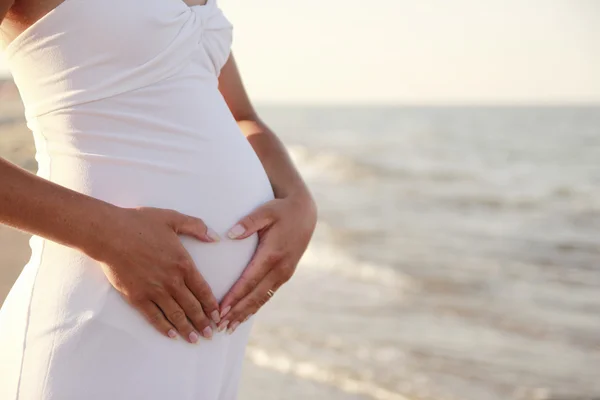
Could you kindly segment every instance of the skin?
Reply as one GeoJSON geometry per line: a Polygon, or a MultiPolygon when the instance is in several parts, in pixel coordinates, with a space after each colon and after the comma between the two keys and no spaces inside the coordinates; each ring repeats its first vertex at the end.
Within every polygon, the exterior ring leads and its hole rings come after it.
{"type": "MultiPolygon", "coordinates": [[[[261,161],[274,190],[275,199],[261,206],[239,221],[228,234],[231,239],[242,240],[255,233],[259,236],[259,245],[252,259],[238,280],[219,304],[177,235],[187,235],[208,243],[218,240],[201,219],[185,215],[173,210],[146,207],[122,208],[74,191],[43,179],[0,158],[0,222],[76,249],[99,262],[110,284],[163,335],[174,338],[178,333],[192,343],[198,342],[199,336],[213,337],[212,323],[218,324],[218,330],[227,329],[230,333],[257,311],[271,298],[269,291],[275,291],[290,279],[311,238],[317,219],[315,202],[280,140],[258,116],[247,95],[232,54],[219,77],[219,89],[239,126],[261,161]]],[[[64,0],[0,0],[0,39],[6,45],[37,20],[60,4],[64,0]]],[[[187,0],[188,5],[206,4],[206,0],[187,0]]]]}

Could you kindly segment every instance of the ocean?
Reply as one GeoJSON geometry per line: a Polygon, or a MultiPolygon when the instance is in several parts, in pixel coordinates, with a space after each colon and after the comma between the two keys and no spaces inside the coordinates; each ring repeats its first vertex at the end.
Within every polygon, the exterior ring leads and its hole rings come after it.
{"type": "MultiPolygon", "coordinates": [[[[260,114],[282,138],[317,199],[320,217],[315,236],[295,275],[258,314],[248,348],[240,400],[600,400],[600,107],[519,107],[260,107],[260,114]]],[[[0,113],[0,155],[35,171],[31,135],[23,125],[21,108],[4,92],[0,113]]],[[[7,276],[14,277],[27,258],[25,235],[9,238],[9,231],[0,231],[11,251],[0,255],[7,276]],[[24,250],[12,255],[16,243],[24,250]]],[[[8,277],[2,283],[3,293],[11,285],[8,277]]]]}
{"type": "Polygon", "coordinates": [[[316,197],[321,217],[314,238],[294,277],[260,313],[251,339],[241,400],[251,400],[253,385],[261,384],[261,399],[486,400],[531,399],[578,400],[600,398],[600,107],[388,107],[261,107],[260,114],[284,141],[316,197]],[[255,365],[272,372],[268,377],[256,373],[255,365]]]}

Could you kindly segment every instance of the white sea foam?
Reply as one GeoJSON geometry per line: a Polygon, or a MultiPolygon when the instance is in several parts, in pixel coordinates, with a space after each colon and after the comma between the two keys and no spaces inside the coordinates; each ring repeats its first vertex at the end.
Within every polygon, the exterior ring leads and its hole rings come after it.
{"type": "Polygon", "coordinates": [[[370,380],[359,377],[353,376],[343,371],[337,370],[320,365],[313,361],[294,358],[289,355],[282,352],[271,352],[256,346],[250,345],[247,350],[246,355],[255,365],[285,374],[290,374],[299,378],[332,386],[341,391],[352,394],[359,395],[375,400],[410,400],[409,398],[385,388],[370,380]]]}
{"type": "Polygon", "coordinates": [[[376,284],[387,287],[394,287],[407,290],[414,287],[415,283],[409,276],[398,271],[389,266],[366,261],[359,260],[340,250],[322,243],[316,243],[311,245],[301,260],[301,267],[324,271],[334,272],[338,275],[343,277],[376,284]]]}
{"type": "Polygon", "coordinates": [[[295,164],[299,166],[303,174],[307,179],[312,180],[326,179],[336,181],[342,181],[350,179],[356,179],[368,176],[368,169],[361,165],[357,161],[339,154],[324,151],[314,152],[307,147],[299,145],[288,146],[288,150],[295,164]]]}

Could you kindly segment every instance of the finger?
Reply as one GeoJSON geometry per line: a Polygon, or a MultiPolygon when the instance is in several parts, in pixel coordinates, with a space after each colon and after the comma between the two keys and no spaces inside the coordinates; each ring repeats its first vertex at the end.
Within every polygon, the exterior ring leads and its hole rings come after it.
{"type": "Polygon", "coordinates": [[[227,236],[231,239],[244,239],[272,224],[274,220],[274,209],[275,201],[271,201],[256,209],[239,221],[229,231],[227,236]]]}
{"type": "Polygon", "coordinates": [[[275,292],[281,286],[283,282],[278,271],[272,270],[251,292],[237,303],[219,325],[217,330],[220,332],[228,328],[228,333],[232,333],[239,325],[255,313],[269,301],[272,296],[269,291],[275,292]]]}
{"type": "Polygon", "coordinates": [[[267,244],[263,243],[258,248],[250,262],[241,275],[221,301],[221,319],[223,319],[227,314],[239,301],[250,293],[267,275],[271,270],[281,262],[283,256],[269,248],[267,244]]]}
{"type": "Polygon", "coordinates": [[[172,211],[170,218],[170,225],[176,233],[194,237],[203,242],[216,242],[220,240],[219,235],[212,229],[207,227],[205,223],[201,219],[180,213],[176,211],[172,211]]]}
{"type": "Polygon", "coordinates": [[[186,285],[173,292],[173,296],[176,302],[180,305],[188,319],[192,322],[197,331],[201,333],[206,339],[211,339],[213,335],[213,332],[209,318],[205,314],[201,304],[198,300],[192,293],[186,285]]]}
{"type": "Polygon", "coordinates": [[[210,316],[210,317],[216,325],[221,321],[219,310],[219,305],[210,287],[206,281],[198,271],[197,269],[192,268],[185,277],[185,284],[193,296],[197,299],[201,306],[205,316],[210,316]]]}
{"type": "Polygon", "coordinates": [[[172,325],[176,328],[179,333],[191,343],[198,343],[199,336],[190,322],[187,318],[185,313],[178,303],[170,296],[165,296],[154,301],[155,302],[172,325]]]}
{"type": "Polygon", "coordinates": [[[170,338],[175,339],[177,338],[177,334],[172,324],[168,321],[163,313],[156,304],[151,301],[147,301],[140,305],[134,305],[142,314],[148,321],[153,326],[161,333],[170,338]]]}

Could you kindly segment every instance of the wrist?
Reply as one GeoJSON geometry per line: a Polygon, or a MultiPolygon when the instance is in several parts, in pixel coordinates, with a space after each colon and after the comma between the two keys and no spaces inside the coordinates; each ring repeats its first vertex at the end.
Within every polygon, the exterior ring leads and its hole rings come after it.
{"type": "Polygon", "coordinates": [[[118,226],[122,220],[121,213],[124,209],[120,207],[107,203],[102,202],[93,212],[89,213],[87,234],[82,235],[76,247],[85,254],[97,261],[103,262],[106,259],[108,254],[114,252],[115,246],[119,241],[118,234],[120,230],[118,226]]]}

